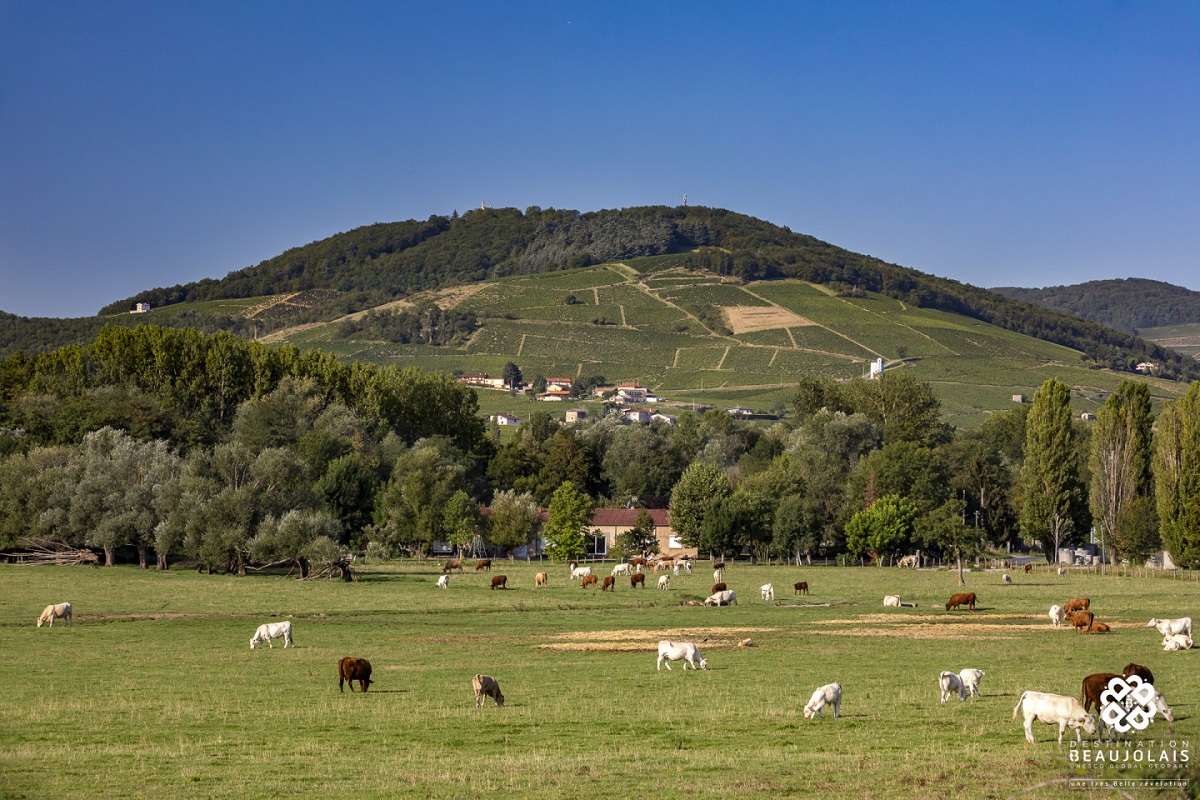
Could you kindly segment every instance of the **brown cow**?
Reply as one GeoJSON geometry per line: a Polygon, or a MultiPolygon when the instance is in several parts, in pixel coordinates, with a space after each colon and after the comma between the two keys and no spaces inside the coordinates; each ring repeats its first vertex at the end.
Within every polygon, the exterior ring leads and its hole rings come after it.
{"type": "Polygon", "coordinates": [[[644,567],[648,564],[648,560],[643,557],[636,557],[629,560],[630,565],[635,568],[640,567],[644,567]]]}
{"type": "Polygon", "coordinates": [[[338,662],[339,684],[339,691],[344,693],[344,683],[349,681],[352,693],[354,693],[353,685],[355,680],[359,681],[361,691],[365,693],[369,685],[374,682],[370,678],[372,670],[370,662],[366,659],[351,657],[344,657],[338,662]]]}
{"type": "Polygon", "coordinates": [[[724,561],[719,561],[721,562],[716,562],[713,566],[713,570],[720,570],[724,569],[726,565],[724,561]]]}
{"type": "Polygon", "coordinates": [[[1094,622],[1090,630],[1091,633],[1105,633],[1110,632],[1110,628],[1107,624],[1100,622],[1094,622]]]}
{"type": "Polygon", "coordinates": [[[1024,566],[1024,572],[1027,574],[1032,572],[1033,570],[1033,565],[1027,562],[1024,566]]]}
{"type": "Polygon", "coordinates": [[[1090,599],[1085,597],[1073,599],[1067,602],[1064,607],[1064,611],[1068,613],[1075,611],[1085,611],[1090,609],[1090,599]]]}
{"type": "Polygon", "coordinates": [[[507,575],[498,575],[493,577],[492,576],[490,588],[493,590],[498,587],[502,589],[507,589],[507,575]]]}
{"type": "Polygon", "coordinates": [[[497,682],[493,677],[480,674],[476,674],[473,679],[472,683],[475,694],[477,708],[484,706],[486,697],[493,697],[496,706],[501,707],[504,705],[504,697],[497,682]]]}
{"type": "Polygon", "coordinates": [[[456,569],[463,573],[463,563],[461,559],[452,559],[445,562],[443,566],[443,573],[447,573],[455,569],[456,569]]]}
{"type": "Polygon", "coordinates": [[[718,582],[713,584],[710,594],[715,594],[718,592],[727,590],[727,586],[725,582],[718,582]]]}
{"type": "Polygon", "coordinates": [[[601,589],[603,591],[607,591],[611,590],[615,591],[615,576],[608,576],[604,577],[601,589]]]}
{"type": "Polygon", "coordinates": [[[1096,673],[1083,678],[1080,699],[1084,705],[1085,711],[1090,711],[1093,703],[1098,714],[1101,708],[1100,698],[1111,680],[1122,676],[1110,673],[1096,673]]]}
{"type": "Polygon", "coordinates": [[[479,571],[484,570],[491,571],[492,564],[492,560],[490,559],[481,559],[476,562],[475,567],[475,571],[479,571]]]}
{"type": "Polygon", "coordinates": [[[598,581],[597,576],[593,575],[587,575],[582,577],[581,584],[581,588],[586,588],[590,586],[595,586],[598,581]]]}
{"type": "Polygon", "coordinates": [[[535,575],[535,588],[546,586],[548,583],[548,574],[544,572],[540,572],[535,575]]]}
{"type": "Polygon", "coordinates": [[[636,588],[640,585],[644,590],[645,586],[645,575],[642,573],[635,573],[630,577],[631,583],[631,588],[636,588]]]}
{"type": "Polygon", "coordinates": [[[795,582],[794,586],[795,594],[809,594],[809,587],[806,581],[795,582]]]}
{"type": "Polygon", "coordinates": [[[1123,670],[1123,677],[1128,678],[1132,675],[1136,675],[1141,678],[1143,682],[1153,684],[1154,680],[1153,674],[1147,667],[1134,663],[1130,663],[1125,666],[1123,670]]]}
{"type": "Polygon", "coordinates": [[[1082,630],[1091,631],[1094,620],[1094,616],[1093,612],[1087,611],[1077,611],[1067,615],[1067,618],[1075,628],[1077,632],[1082,630]]]}
{"type": "Polygon", "coordinates": [[[970,610],[975,610],[976,594],[972,592],[968,593],[962,593],[954,594],[946,604],[945,607],[947,611],[953,609],[957,610],[962,605],[967,605],[970,610]]]}

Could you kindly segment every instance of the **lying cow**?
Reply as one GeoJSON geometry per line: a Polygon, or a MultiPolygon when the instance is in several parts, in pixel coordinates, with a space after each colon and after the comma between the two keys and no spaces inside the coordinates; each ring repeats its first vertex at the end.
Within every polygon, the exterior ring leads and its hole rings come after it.
{"type": "Polygon", "coordinates": [[[947,611],[953,609],[957,610],[962,605],[967,605],[970,610],[975,610],[976,594],[972,592],[968,593],[958,593],[953,595],[945,605],[947,611]]]}
{"type": "Polygon", "coordinates": [[[1091,736],[1096,736],[1096,717],[1086,711],[1080,701],[1075,698],[1048,693],[1025,691],[1021,695],[1011,717],[1016,720],[1018,711],[1023,712],[1025,737],[1029,743],[1035,743],[1032,727],[1033,720],[1039,720],[1047,724],[1055,724],[1059,725],[1058,742],[1062,742],[1063,734],[1068,727],[1076,731],[1077,741],[1081,741],[1081,730],[1091,736]]]}
{"type": "Polygon", "coordinates": [[[493,677],[480,674],[476,674],[473,678],[472,683],[475,695],[476,703],[476,707],[479,708],[483,706],[487,697],[491,697],[498,708],[504,706],[504,697],[497,682],[493,677]]]}
{"type": "Polygon", "coordinates": [[[372,671],[371,663],[366,659],[353,657],[344,657],[338,662],[339,684],[339,692],[344,692],[344,682],[349,682],[352,694],[354,691],[354,681],[358,680],[362,693],[366,692],[369,685],[374,682],[370,678],[372,671]]]}
{"type": "Polygon", "coordinates": [[[814,717],[821,717],[823,707],[827,705],[833,705],[835,718],[840,717],[840,703],[842,699],[842,688],[840,684],[835,682],[823,686],[815,690],[808,703],[804,706],[803,713],[805,719],[810,719],[814,717]]]}
{"type": "Polygon", "coordinates": [[[772,602],[774,599],[774,588],[772,583],[768,583],[761,586],[760,589],[762,595],[762,599],[767,602],[772,602]]]}
{"type": "Polygon", "coordinates": [[[737,605],[736,593],[732,590],[722,590],[712,594],[704,601],[704,605],[709,606],[720,606],[737,605]]]}
{"type": "Polygon", "coordinates": [[[884,597],[883,603],[884,607],[911,607],[915,608],[919,605],[914,602],[903,602],[900,595],[888,595],[884,597]]]}
{"type": "Polygon", "coordinates": [[[707,663],[694,643],[687,642],[675,643],[668,640],[661,640],[658,645],[658,656],[656,670],[660,670],[664,662],[670,672],[671,668],[670,661],[684,660],[684,671],[690,663],[693,669],[707,669],[707,663]]]}
{"type": "Polygon", "coordinates": [[[37,620],[37,627],[41,627],[45,623],[49,623],[49,627],[53,627],[54,619],[63,619],[66,624],[73,627],[72,606],[69,602],[47,605],[37,620]]]}
{"type": "Polygon", "coordinates": [[[1172,652],[1191,649],[1193,646],[1193,639],[1189,636],[1185,634],[1174,634],[1163,637],[1163,650],[1166,652],[1172,652]]]}
{"type": "Polygon", "coordinates": [[[1101,622],[1094,622],[1090,630],[1091,633],[1109,633],[1110,629],[1109,625],[1101,622]]]}
{"type": "Polygon", "coordinates": [[[289,620],[273,623],[265,623],[259,626],[250,641],[251,649],[255,649],[258,645],[265,642],[273,649],[272,639],[282,637],[284,641],[284,649],[289,645],[295,647],[292,635],[292,624],[289,620]]]}
{"type": "Polygon", "coordinates": [[[1161,635],[1166,636],[1174,634],[1185,634],[1188,636],[1192,636],[1192,619],[1188,617],[1173,619],[1152,619],[1148,622],[1147,627],[1155,627],[1161,635]]]}
{"type": "Polygon", "coordinates": [[[1054,627],[1059,627],[1066,618],[1066,613],[1063,607],[1056,604],[1050,607],[1049,612],[1049,617],[1054,627]]]}

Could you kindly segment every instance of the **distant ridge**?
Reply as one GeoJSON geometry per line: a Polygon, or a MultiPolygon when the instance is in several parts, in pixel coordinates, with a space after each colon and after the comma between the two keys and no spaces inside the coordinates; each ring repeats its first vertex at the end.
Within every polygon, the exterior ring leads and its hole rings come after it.
{"type": "Polygon", "coordinates": [[[1088,281],[1081,284],[1040,288],[996,287],[991,290],[1009,297],[1073,315],[1135,334],[1144,329],[1186,324],[1200,324],[1200,292],[1164,282],[1139,278],[1088,281]]]}

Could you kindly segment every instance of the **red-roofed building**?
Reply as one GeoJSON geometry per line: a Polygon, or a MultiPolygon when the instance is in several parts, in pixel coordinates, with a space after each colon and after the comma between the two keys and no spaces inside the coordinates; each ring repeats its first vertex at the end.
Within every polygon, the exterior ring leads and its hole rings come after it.
{"type": "MultiPolygon", "coordinates": [[[[635,526],[641,509],[617,508],[601,508],[594,511],[591,520],[591,526],[602,534],[604,542],[603,554],[607,554],[614,544],[616,536],[627,531],[635,526]]],[[[646,509],[654,522],[660,553],[665,555],[678,556],[685,554],[695,558],[698,551],[694,548],[685,548],[671,528],[668,509],[646,509]]],[[[597,540],[597,551],[601,544],[597,540]]]]}

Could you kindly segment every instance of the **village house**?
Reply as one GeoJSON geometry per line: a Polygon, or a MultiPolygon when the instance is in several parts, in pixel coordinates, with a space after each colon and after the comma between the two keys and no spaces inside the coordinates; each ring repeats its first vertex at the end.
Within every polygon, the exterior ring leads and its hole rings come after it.
{"type": "Polygon", "coordinates": [[[129,312],[132,314],[143,313],[148,313],[151,309],[151,305],[148,303],[140,302],[135,304],[135,307],[129,312]]]}
{"type": "Polygon", "coordinates": [[[569,393],[573,383],[571,379],[561,378],[546,378],[546,392],[559,392],[564,391],[569,393]]]}
{"type": "Polygon", "coordinates": [[[536,398],[539,401],[564,401],[570,398],[570,392],[562,390],[548,390],[537,395],[536,398]]]}
{"type": "Polygon", "coordinates": [[[566,411],[565,418],[565,422],[568,424],[574,424],[586,420],[588,416],[588,412],[583,409],[570,409],[566,411]]]}
{"type": "Polygon", "coordinates": [[[498,425],[505,426],[513,425],[517,426],[521,425],[522,421],[520,418],[506,413],[501,413],[492,416],[488,419],[498,425]]]}
{"type": "MultiPolygon", "coordinates": [[[[591,526],[596,532],[594,547],[597,555],[606,555],[614,545],[617,536],[635,527],[641,509],[619,508],[609,508],[594,510],[591,520],[591,526]]],[[[669,511],[665,509],[647,509],[653,521],[660,554],[675,557],[686,555],[693,558],[697,556],[697,549],[684,547],[670,526],[669,511]]]]}

